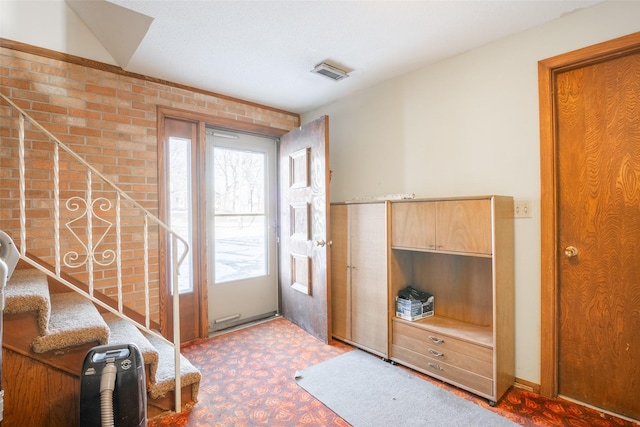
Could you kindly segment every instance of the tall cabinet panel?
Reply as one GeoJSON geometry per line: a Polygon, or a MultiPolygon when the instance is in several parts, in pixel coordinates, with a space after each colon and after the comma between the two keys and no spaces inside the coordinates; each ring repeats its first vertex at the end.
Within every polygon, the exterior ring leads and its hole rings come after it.
{"type": "Polygon", "coordinates": [[[370,203],[332,204],[331,211],[332,319],[332,331],[334,337],[386,358],[388,354],[388,308],[387,263],[387,216],[388,204],[384,202],[370,203]]]}
{"type": "Polygon", "coordinates": [[[346,341],[351,339],[351,334],[350,305],[348,255],[349,249],[348,226],[348,206],[344,204],[331,204],[330,211],[330,238],[331,244],[330,248],[331,266],[331,317],[332,337],[346,341]]]}

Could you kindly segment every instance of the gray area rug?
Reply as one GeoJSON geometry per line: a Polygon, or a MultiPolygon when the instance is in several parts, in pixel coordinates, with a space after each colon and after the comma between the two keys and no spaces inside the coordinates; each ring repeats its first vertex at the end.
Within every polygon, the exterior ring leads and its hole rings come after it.
{"type": "Polygon", "coordinates": [[[441,426],[470,426],[512,427],[518,425],[511,421],[411,374],[364,351],[355,350],[297,372],[296,379],[299,385],[354,427],[391,426],[405,427],[424,426],[436,427],[441,426]]]}

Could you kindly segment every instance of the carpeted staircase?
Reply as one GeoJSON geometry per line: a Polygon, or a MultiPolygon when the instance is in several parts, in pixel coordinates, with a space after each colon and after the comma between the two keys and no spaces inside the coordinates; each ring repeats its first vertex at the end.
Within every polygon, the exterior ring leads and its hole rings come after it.
{"type": "MultiPolygon", "coordinates": [[[[5,335],[16,336],[16,331],[11,331],[11,318],[24,318],[28,313],[36,318],[37,334],[31,338],[30,351],[35,355],[62,354],[70,348],[76,348],[84,346],[88,349],[96,345],[136,343],[141,352],[146,366],[148,399],[151,406],[154,401],[162,401],[169,392],[175,392],[175,374],[174,351],[172,347],[156,337],[141,331],[132,323],[108,312],[100,313],[93,303],[77,292],[50,293],[47,276],[36,269],[17,269],[7,284],[5,292],[5,335]]],[[[186,407],[196,403],[201,374],[187,359],[181,356],[181,384],[182,394],[190,388],[190,395],[186,407]]],[[[159,407],[168,406],[165,402],[157,405],[159,407]]],[[[76,368],[79,376],[81,364],[76,368]]]]}

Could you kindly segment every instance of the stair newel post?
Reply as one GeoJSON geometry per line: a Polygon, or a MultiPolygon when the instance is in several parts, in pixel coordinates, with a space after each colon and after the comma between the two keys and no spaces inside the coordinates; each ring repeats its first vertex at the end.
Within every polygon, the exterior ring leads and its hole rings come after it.
{"type": "Polygon", "coordinates": [[[87,210],[86,208],[87,223],[86,227],[87,231],[87,266],[88,280],[89,294],[92,298],[94,295],[93,270],[93,236],[92,217],[93,213],[92,200],[92,177],[91,170],[87,169],[87,187],[86,202],[87,210]]]}
{"type": "Polygon", "coordinates": [[[178,245],[178,238],[176,234],[172,232],[172,256],[172,272],[173,306],[173,333],[174,345],[175,367],[175,412],[177,413],[181,412],[181,394],[180,343],[180,318],[179,295],[179,289],[178,272],[179,268],[178,245]]]}

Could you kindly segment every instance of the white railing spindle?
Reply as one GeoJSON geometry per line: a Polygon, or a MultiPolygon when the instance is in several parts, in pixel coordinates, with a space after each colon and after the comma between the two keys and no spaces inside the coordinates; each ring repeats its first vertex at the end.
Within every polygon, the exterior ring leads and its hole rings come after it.
{"type": "Polygon", "coordinates": [[[55,269],[56,275],[60,275],[61,271],[61,253],[60,230],[60,201],[59,178],[59,149],[58,144],[54,144],[54,239],[55,261],[55,269]]]}
{"type": "Polygon", "coordinates": [[[93,273],[94,262],[93,234],[92,219],[93,208],[92,207],[93,203],[92,196],[92,178],[91,171],[87,170],[86,210],[86,217],[87,225],[86,223],[87,235],[87,245],[86,249],[87,253],[87,267],[89,294],[93,297],[94,295],[94,277],[93,273]]]}
{"type": "Polygon", "coordinates": [[[148,328],[150,325],[150,321],[149,292],[149,270],[148,257],[149,253],[148,246],[148,218],[146,214],[144,217],[144,255],[143,259],[144,263],[144,301],[145,309],[146,327],[148,328]]]}
{"type": "MultiPolygon", "coordinates": [[[[173,280],[172,281],[173,285],[172,289],[173,301],[173,321],[174,343],[174,361],[177,373],[180,371],[180,328],[180,323],[179,292],[179,283],[178,276],[179,272],[178,253],[178,242],[175,235],[171,240],[172,276],[173,280]]],[[[181,383],[180,378],[176,377],[175,388],[176,386],[175,404],[176,408],[181,408],[181,383]]]]}
{"type": "Polygon", "coordinates": [[[22,256],[25,256],[27,243],[26,238],[26,188],[25,165],[25,131],[24,129],[25,125],[24,121],[25,115],[21,113],[19,116],[19,178],[20,198],[19,206],[20,207],[21,251],[22,256]]]}
{"type": "Polygon", "coordinates": [[[123,285],[122,280],[122,266],[121,243],[121,198],[119,192],[116,195],[116,265],[118,301],[118,311],[122,313],[123,311],[123,294],[122,289],[123,285]]]}

